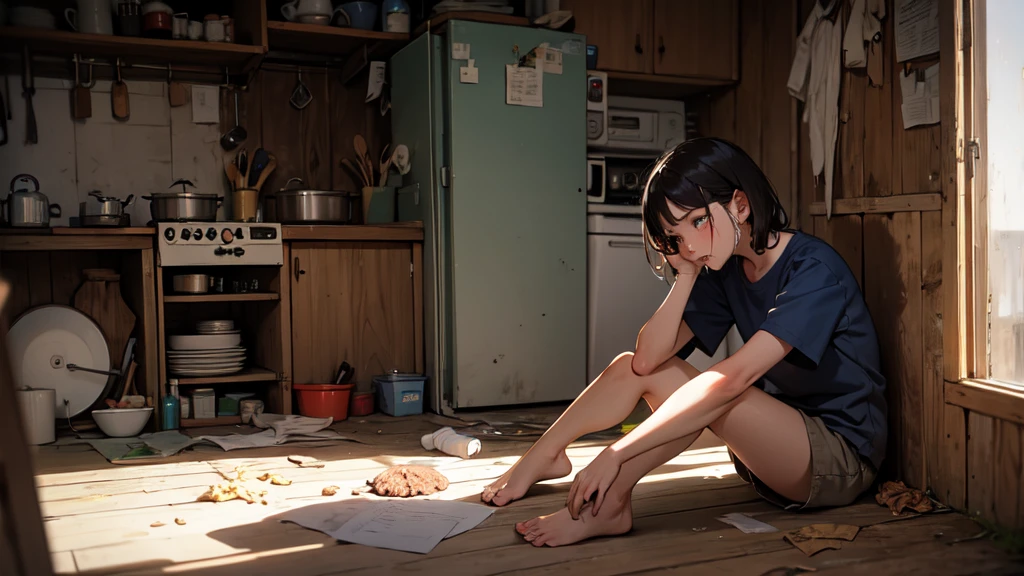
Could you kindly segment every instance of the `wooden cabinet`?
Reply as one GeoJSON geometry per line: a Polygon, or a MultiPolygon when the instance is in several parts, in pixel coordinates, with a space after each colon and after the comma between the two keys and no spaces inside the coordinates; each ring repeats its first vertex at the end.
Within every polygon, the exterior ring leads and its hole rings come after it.
{"type": "Polygon", "coordinates": [[[414,243],[388,242],[311,241],[291,243],[290,260],[293,383],[332,383],[341,361],[346,361],[355,369],[353,382],[368,383],[375,376],[396,369],[405,372],[421,371],[422,353],[416,354],[416,345],[423,342],[415,333],[420,324],[414,319],[421,310],[414,301],[417,291],[414,285],[414,243]]]}
{"type": "Polygon", "coordinates": [[[739,9],[737,0],[562,0],[562,9],[573,11],[576,22],[576,32],[587,36],[587,43],[598,46],[598,70],[710,80],[738,81],[739,25],[739,9]]]}
{"type": "Polygon", "coordinates": [[[653,38],[654,52],[654,74],[732,80],[738,80],[738,29],[739,17],[737,0],[718,0],[711,2],[704,0],[654,0],[653,38]]]}
{"type": "Polygon", "coordinates": [[[602,70],[641,73],[653,73],[651,36],[652,0],[562,0],[561,10],[572,10],[576,23],[576,32],[587,35],[587,43],[598,46],[598,67],[602,70]]]}

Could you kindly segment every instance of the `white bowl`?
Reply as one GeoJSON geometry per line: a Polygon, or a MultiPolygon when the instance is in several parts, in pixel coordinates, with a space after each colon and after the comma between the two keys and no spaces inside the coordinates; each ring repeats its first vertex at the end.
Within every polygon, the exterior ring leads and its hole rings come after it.
{"type": "Polygon", "coordinates": [[[143,430],[153,411],[152,407],[140,408],[106,409],[92,410],[92,416],[101,430],[110,437],[135,437],[143,430]]]}

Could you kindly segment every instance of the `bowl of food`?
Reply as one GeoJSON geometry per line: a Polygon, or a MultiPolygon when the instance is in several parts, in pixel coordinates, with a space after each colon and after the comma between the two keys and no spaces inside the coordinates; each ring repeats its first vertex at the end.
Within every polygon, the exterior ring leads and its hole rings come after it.
{"type": "Polygon", "coordinates": [[[133,437],[138,435],[143,429],[154,411],[152,407],[144,407],[142,408],[111,408],[92,411],[92,416],[99,427],[108,437],[133,437]]]}

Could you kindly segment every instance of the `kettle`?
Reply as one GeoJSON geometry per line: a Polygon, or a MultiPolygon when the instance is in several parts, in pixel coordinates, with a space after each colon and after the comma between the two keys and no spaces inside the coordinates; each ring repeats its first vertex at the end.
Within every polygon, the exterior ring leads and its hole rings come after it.
{"type": "Polygon", "coordinates": [[[61,217],[61,207],[57,204],[50,204],[47,197],[39,191],[39,184],[36,178],[28,174],[19,174],[12,179],[10,186],[10,194],[6,200],[0,200],[0,211],[2,211],[3,205],[7,205],[7,224],[13,227],[48,227],[50,217],[61,217]],[[22,187],[15,188],[19,182],[31,183],[35,186],[33,191],[22,187]]]}

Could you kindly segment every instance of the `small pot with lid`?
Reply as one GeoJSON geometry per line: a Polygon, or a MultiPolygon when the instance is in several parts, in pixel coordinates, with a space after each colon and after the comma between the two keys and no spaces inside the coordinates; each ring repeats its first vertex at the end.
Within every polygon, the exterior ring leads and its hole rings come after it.
{"type": "Polygon", "coordinates": [[[96,201],[84,201],[80,203],[79,217],[82,226],[130,226],[130,215],[126,213],[126,209],[134,203],[134,195],[130,193],[124,201],[116,197],[105,196],[98,190],[89,192],[90,196],[95,197],[96,201]]]}
{"type": "Polygon", "coordinates": [[[282,189],[272,196],[266,197],[265,212],[265,220],[283,223],[305,223],[344,224],[350,222],[352,217],[350,193],[344,191],[318,190],[306,189],[301,178],[291,178],[282,189]]]}
{"type": "Polygon", "coordinates": [[[170,187],[181,186],[181,191],[155,193],[150,196],[141,197],[151,201],[151,215],[153,220],[157,222],[183,222],[187,221],[210,222],[216,221],[217,211],[223,201],[223,197],[215,194],[207,194],[195,192],[193,184],[189,180],[178,179],[170,187]],[[191,191],[186,187],[192,187],[191,191]]]}

